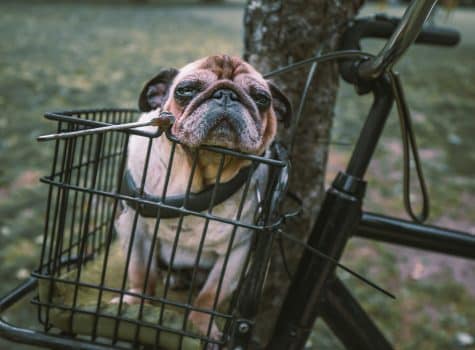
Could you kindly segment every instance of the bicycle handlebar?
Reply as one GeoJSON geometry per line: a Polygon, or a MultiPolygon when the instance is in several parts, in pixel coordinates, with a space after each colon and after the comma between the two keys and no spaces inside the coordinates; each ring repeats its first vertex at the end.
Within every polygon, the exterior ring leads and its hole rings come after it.
{"type": "Polygon", "coordinates": [[[357,74],[359,78],[366,79],[373,79],[378,77],[393,66],[413,42],[433,45],[452,46],[456,45],[460,39],[459,33],[455,30],[447,28],[440,28],[431,26],[423,28],[423,24],[426,18],[436,1],[437,0],[417,0],[412,2],[406,11],[402,19],[390,18],[384,15],[378,15],[373,18],[360,19],[353,22],[342,38],[342,49],[347,50],[356,49],[360,48],[359,41],[364,38],[389,38],[388,42],[377,56],[367,61],[361,63],[357,69],[357,74]]]}
{"type": "MultiPolygon", "coordinates": [[[[399,18],[392,17],[382,14],[380,14],[373,17],[355,20],[351,26],[350,30],[344,33],[342,40],[342,50],[360,50],[359,44],[360,40],[366,38],[376,38],[387,39],[393,34],[400,20],[399,18]]],[[[453,29],[432,26],[423,28],[417,37],[414,43],[421,44],[425,44],[443,46],[454,46],[458,44],[460,40],[460,36],[459,32],[453,29]]]]}
{"type": "MultiPolygon", "coordinates": [[[[360,41],[365,38],[380,38],[384,39],[394,36],[401,24],[401,19],[384,15],[377,15],[373,17],[357,19],[350,24],[350,26],[343,35],[341,41],[341,50],[360,50],[360,41]]],[[[422,29],[415,39],[415,43],[444,46],[454,46],[458,44],[460,40],[460,35],[458,31],[450,28],[444,28],[432,26],[427,26],[422,29]]],[[[363,78],[365,81],[365,77],[361,75],[360,67],[365,65],[371,63],[371,67],[382,60],[377,57],[386,57],[386,60],[391,58],[384,54],[386,47],[391,44],[388,43],[379,55],[372,59],[355,66],[355,60],[345,60],[340,67],[340,71],[344,79],[349,82],[355,84],[363,78]]],[[[383,69],[380,73],[389,67],[386,62],[384,67],[377,69],[383,69]]],[[[398,58],[404,53],[398,50],[399,56],[395,58],[392,57],[393,60],[398,58]]],[[[404,40],[407,46],[408,41],[404,40]]],[[[395,64],[394,60],[391,65],[395,64]]]]}
{"type": "Polygon", "coordinates": [[[426,19],[435,4],[438,0],[413,0],[405,12],[399,24],[394,32],[391,36],[382,50],[375,58],[362,63],[357,70],[360,77],[373,79],[378,77],[393,66],[415,40],[419,34],[426,19]]]}

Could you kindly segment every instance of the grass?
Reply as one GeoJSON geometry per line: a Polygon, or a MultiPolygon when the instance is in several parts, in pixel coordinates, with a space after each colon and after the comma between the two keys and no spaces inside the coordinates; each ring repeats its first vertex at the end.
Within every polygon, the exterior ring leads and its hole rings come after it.
{"type": "MultiPolygon", "coordinates": [[[[34,142],[35,137],[52,130],[52,125],[41,117],[45,111],[91,107],[134,107],[143,83],[162,67],[182,65],[201,56],[222,52],[239,55],[242,50],[242,7],[237,3],[225,6],[203,6],[196,3],[160,6],[153,4],[141,6],[123,3],[8,2],[0,3],[0,256],[1,295],[24,279],[35,266],[40,249],[46,187],[38,184],[37,177],[47,172],[51,154],[50,146],[34,142]]],[[[473,175],[475,168],[475,124],[473,120],[475,109],[475,63],[475,12],[465,9],[451,14],[448,22],[462,30],[464,39],[457,49],[412,48],[398,68],[407,87],[406,94],[414,116],[414,123],[433,201],[431,222],[475,232],[475,182],[473,175]]],[[[399,299],[392,302],[346,275],[341,276],[398,349],[456,349],[455,336],[459,331],[474,335],[475,276],[473,263],[361,240],[353,240],[345,255],[345,263],[394,292],[399,299]]],[[[403,216],[401,193],[401,149],[396,115],[392,114],[368,176],[370,187],[366,200],[367,209],[403,216]]],[[[334,141],[354,141],[371,99],[357,97],[349,86],[342,85],[335,114],[334,141]]],[[[311,348],[328,349],[338,348],[338,343],[323,325],[317,324],[311,339],[311,348]]],[[[331,148],[329,177],[344,166],[350,149],[336,145],[331,148]]],[[[31,311],[23,311],[9,317],[13,321],[31,319],[31,311]]],[[[369,41],[368,50],[376,50],[379,44],[369,41]]],[[[12,346],[2,340],[0,348],[12,346]]],[[[376,11],[373,7],[364,10],[367,14],[376,11]]]]}

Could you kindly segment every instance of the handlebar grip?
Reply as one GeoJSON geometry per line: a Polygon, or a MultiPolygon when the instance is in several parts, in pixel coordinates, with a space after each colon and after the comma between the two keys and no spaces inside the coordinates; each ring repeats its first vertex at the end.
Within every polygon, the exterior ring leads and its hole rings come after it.
{"type": "MultiPolygon", "coordinates": [[[[341,49],[348,50],[360,49],[360,41],[365,38],[389,38],[396,28],[400,20],[394,17],[389,17],[385,15],[377,15],[373,17],[358,19],[353,22],[345,32],[342,37],[341,45],[341,49]]],[[[454,29],[430,26],[425,26],[417,38],[415,42],[420,44],[424,44],[444,46],[454,46],[458,44],[460,40],[460,33],[454,29]]]]}
{"type": "Polygon", "coordinates": [[[415,42],[417,43],[434,45],[443,46],[456,46],[460,41],[460,34],[457,30],[449,28],[437,27],[428,27],[421,32],[415,42]]]}

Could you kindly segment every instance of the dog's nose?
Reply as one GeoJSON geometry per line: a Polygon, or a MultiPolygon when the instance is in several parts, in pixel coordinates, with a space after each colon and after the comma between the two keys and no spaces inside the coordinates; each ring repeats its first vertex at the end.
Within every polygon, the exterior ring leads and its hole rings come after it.
{"type": "Polygon", "coordinates": [[[212,96],[213,98],[218,100],[222,100],[226,102],[232,101],[236,101],[239,99],[238,96],[233,90],[229,89],[221,89],[214,92],[214,94],[212,96]]]}

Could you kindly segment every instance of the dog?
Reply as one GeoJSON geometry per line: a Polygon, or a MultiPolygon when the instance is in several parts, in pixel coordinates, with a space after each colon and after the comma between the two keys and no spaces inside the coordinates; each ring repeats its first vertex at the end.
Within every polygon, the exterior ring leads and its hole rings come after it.
{"type": "MultiPolygon", "coordinates": [[[[199,59],[179,69],[166,69],[161,71],[145,85],[139,99],[140,121],[147,121],[158,116],[161,111],[169,111],[176,117],[169,132],[181,142],[176,146],[167,188],[167,195],[184,194],[192,169],[192,151],[203,144],[223,147],[254,155],[263,155],[275,137],[279,119],[288,127],[291,115],[291,104],[283,93],[271,82],[266,80],[249,64],[237,57],[218,55],[199,59]]],[[[252,241],[252,231],[241,227],[233,234],[234,225],[211,220],[207,224],[204,218],[191,215],[184,216],[180,224],[177,218],[161,219],[158,229],[158,245],[152,247],[156,218],[137,217],[133,243],[131,239],[136,213],[133,208],[126,206],[114,222],[125,252],[132,246],[129,265],[127,273],[129,292],[153,295],[159,275],[158,260],[174,269],[199,267],[196,276],[200,276],[203,284],[193,303],[194,308],[212,310],[216,299],[218,306],[236,290],[252,241]],[[148,259],[151,249],[154,255],[147,282],[145,279],[148,259]],[[204,231],[206,234],[200,255],[198,251],[204,231]],[[177,239],[178,225],[182,229],[177,239]],[[219,294],[217,285],[221,284],[219,294]]],[[[144,183],[144,193],[162,196],[172,144],[164,135],[152,140],[147,175],[144,171],[149,139],[138,135],[130,137],[127,158],[127,168],[136,184],[144,183]]],[[[202,149],[194,172],[190,192],[198,193],[207,186],[215,184],[221,156],[202,149]]],[[[252,221],[257,205],[254,188],[265,183],[265,172],[260,165],[252,176],[250,188],[242,209],[241,220],[252,221]]],[[[218,340],[222,335],[215,322],[210,325],[211,318],[209,313],[192,310],[187,319],[204,335],[208,334],[213,339],[218,340]]],[[[233,219],[244,192],[242,188],[226,200],[213,208],[212,215],[233,219]]],[[[240,170],[249,165],[249,161],[231,156],[226,156],[219,182],[225,183],[233,179],[240,170]]],[[[123,295],[124,303],[138,303],[141,299],[131,295],[123,295]]],[[[176,288],[183,286],[179,278],[170,278],[169,283],[176,288]]],[[[154,132],[154,127],[144,127],[140,130],[154,132]]]]}

